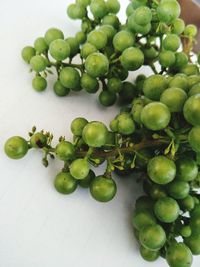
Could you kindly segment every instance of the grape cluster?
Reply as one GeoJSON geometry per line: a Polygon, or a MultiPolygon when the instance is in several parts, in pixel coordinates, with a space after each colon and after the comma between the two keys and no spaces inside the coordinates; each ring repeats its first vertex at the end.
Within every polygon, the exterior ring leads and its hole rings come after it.
{"type": "Polygon", "coordinates": [[[135,172],[144,190],[144,195],[137,199],[132,218],[132,223],[135,235],[140,245],[140,254],[146,261],[155,261],[160,255],[166,259],[170,267],[190,267],[192,263],[192,255],[200,255],[200,174],[199,170],[200,160],[200,54],[195,56],[192,49],[197,30],[194,25],[186,25],[180,17],[180,6],[176,0],[133,0],[127,7],[127,21],[123,26],[116,15],[120,7],[117,0],[79,0],[69,6],[67,12],[72,19],[82,19],[82,31],[77,33],[76,37],[64,39],[63,33],[57,29],[51,29],[46,32],[45,37],[41,37],[36,40],[34,46],[24,48],[22,54],[24,60],[31,65],[32,70],[36,71],[36,76],[33,80],[33,87],[40,92],[48,86],[45,77],[51,66],[56,67],[58,78],[54,86],[54,90],[57,95],[63,96],[68,94],[70,90],[78,91],[83,88],[90,93],[98,92],[100,81],[103,89],[99,95],[100,102],[105,106],[109,106],[116,102],[117,94],[122,102],[127,104],[121,108],[119,113],[110,123],[109,128],[100,121],[88,121],[84,118],[79,117],[72,121],[71,126],[74,141],[67,141],[64,137],[60,137],[57,146],[52,145],[53,136],[50,132],[37,131],[34,126],[27,140],[19,136],[15,136],[8,139],[5,145],[5,152],[11,159],[19,159],[24,157],[30,149],[37,149],[43,151],[43,165],[47,167],[51,159],[56,158],[63,162],[63,168],[55,177],[54,186],[59,193],[69,194],[75,191],[78,186],[89,189],[92,197],[96,200],[102,202],[107,202],[113,199],[117,191],[113,173],[122,176],[135,172]],[[153,74],[148,77],[140,73],[133,82],[126,81],[129,71],[137,70],[144,65],[151,67],[153,74]],[[105,172],[99,176],[95,175],[94,168],[106,162],[105,172]],[[72,64],[72,58],[79,53],[81,60],[81,64],[72,64]],[[89,18],[88,11],[92,14],[93,18],[89,18]],[[54,59],[53,63],[50,58],[54,59]]]}

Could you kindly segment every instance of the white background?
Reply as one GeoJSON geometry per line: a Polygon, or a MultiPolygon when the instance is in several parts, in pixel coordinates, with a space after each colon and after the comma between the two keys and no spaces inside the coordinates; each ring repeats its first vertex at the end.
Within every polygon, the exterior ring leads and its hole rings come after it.
{"type": "MultiPolygon", "coordinates": [[[[23,46],[32,44],[35,38],[43,35],[48,28],[53,27],[61,28],[67,36],[73,36],[79,29],[79,23],[69,20],[66,15],[66,7],[71,1],[59,0],[55,1],[41,0],[0,0],[0,172],[0,267],[109,267],[141,267],[150,266],[159,267],[168,265],[162,260],[151,264],[143,261],[139,255],[137,243],[133,236],[130,219],[135,199],[140,193],[134,177],[117,179],[118,193],[116,198],[108,204],[102,204],[95,201],[90,197],[88,190],[79,189],[73,194],[69,196],[64,196],[56,192],[52,183],[61,166],[58,162],[52,162],[46,170],[41,164],[41,154],[35,151],[31,151],[28,156],[19,161],[12,161],[5,156],[3,150],[3,145],[6,139],[13,135],[21,135],[25,137],[33,125],[37,125],[39,130],[43,128],[54,133],[56,141],[61,134],[71,139],[70,128],[70,123],[75,117],[84,116],[90,120],[101,120],[107,123],[113,118],[117,111],[117,107],[106,109],[99,106],[96,101],[96,97],[82,93],[73,94],[65,98],[57,98],[52,91],[53,77],[49,83],[48,90],[41,94],[34,92],[31,87],[32,75],[28,73],[28,68],[21,60],[20,53],[23,46]]],[[[129,1],[121,0],[122,10],[120,16],[124,21],[125,7],[129,1]]],[[[200,263],[200,258],[195,258],[193,266],[197,267],[200,263]]],[[[104,171],[100,169],[99,174],[104,171]]]]}

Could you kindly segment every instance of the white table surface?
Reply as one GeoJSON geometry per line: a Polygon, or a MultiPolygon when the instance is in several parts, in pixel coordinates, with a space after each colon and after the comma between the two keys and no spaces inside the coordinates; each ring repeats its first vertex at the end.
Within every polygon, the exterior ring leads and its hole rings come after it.
{"type": "MultiPolygon", "coordinates": [[[[64,196],[56,192],[52,183],[55,176],[59,171],[61,166],[56,160],[46,170],[41,164],[41,154],[35,151],[31,151],[28,156],[19,161],[12,161],[5,156],[3,150],[3,145],[6,139],[13,135],[21,135],[27,138],[27,133],[33,125],[37,125],[39,130],[43,128],[53,132],[57,140],[61,134],[71,139],[70,128],[70,123],[75,117],[84,116],[90,120],[101,120],[107,123],[113,118],[119,108],[113,107],[108,109],[100,107],[97,103],[94,96],[78,93],[65,98],[57,98],[52,91],[52,82],[50,82],[48,90],[41,94],[34,92],[31,87],[31,75],[28,71],[28,67],[23,63],[20,57],[21,48],[28,44],[32,44],[35,38],[43,34],[49,27],[60,27],[69,37],[79,30],[79,23],[69,20],[66,15],[66,5],[72,1],[64,0],[51,1],[45,0],[0,0],[0,7],[0,140],[0,267],[119,267],[141,267],[152,266],[156,267],[167,266],[163,259],[151,264],[142,260],[138,252],[138,246],[133,236],[130,220],[131,213],[135,199],[141,192],[133,177],[122,179],[116,178],[118,186],[118,193],[116,198],[108,204],[102,204],[93,200],[87,190],[79,189],[73,194],[69,196],[64,196]]],[[[122,6],[121,18],[125,19],[125,7],[128,1],[121,0],[122,6]]],[[[200,266],[200,257],[195,257],[193,267],[200,266]]],[[[103,170],[99,169],[99,175],[103,170]]]]}

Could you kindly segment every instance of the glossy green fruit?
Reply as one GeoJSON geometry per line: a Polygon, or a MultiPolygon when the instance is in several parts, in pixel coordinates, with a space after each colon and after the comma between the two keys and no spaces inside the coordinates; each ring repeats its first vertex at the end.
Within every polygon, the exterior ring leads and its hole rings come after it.
{"type": "Polygon", "coordinates": [[[151,225],[157,224],[156,223],[156,219],[152,212],[151,212],[148,210],[136,210],[133,215],[132,218],[132,223],[133,227],[140,231],[141,230],[146,226],[151,225]]]}
{"type": "Polygon", "coordinates": [[[191,147],[195,152],[200,153],[200,126],[196,126],[194,127],[193,127],[189,133],[188,138],[189,143],[191,147]]]}
{"type": "Polygon", "coordinates": [[[177,175],[176,175],[178,179],[187,182],[192,181],[197,177],[198,171],[198,167],[195,161],[192,159],[188,157],[184,157],[179,159],[176,161],[177,172],[177,175]]]}
{"type": "Polygon", "coordinates": [[[151,262],[156,261],[158,258],[160,254],[159,251],[153,251],[149,249],[142,246],[140,246],[140,254],[144,260],[151,262]]]}
{"type": "Polygon", "coordinates": [[[84,188],[89,188],[92,182],[95,178],[95,173],[91,170],[90,169],[89,173],[86,178],[85,178],[81,180],[79,180],[79,185],[84,188]]]}
{"type": "Polygon", "coordinates": [[[70,173],[75,179],[80,180],[85,179],[88,175],[90,170],[89,165],[86,159],[77,159],[75,160],[74,160],[71,164],[69,168],[70,168],[70,173]]]}
{"type": "Polygon", "coordinates": [[[193,255],[200,255],[200,235],[192,235],[184,239],[185,244],[189,247],[193,255]]]}
{"type": "Polygon", "coordinates": [[[75,155],[75,149],[73,144],[67,141],[61,141],[56,147],[55,151],[56,155],[60,160],[65,161],[71,160],[74,159],[75,155]]]}
{"type": "Polygon", "coordinates": [[[70,194],[74,192],[76,190],[77,186],[77,180],[74,179],[70,174],[71,173],[64,172],[60,172],[56,177],[54,183],[54,185],[56,189],[59,193],[66,194],[70,194]]]}
{"type": "Polygon", "coordinates": [[[38,133],[34,133],[31,137],[30,139],[30,143],[31,147],[37,148],[41,148],[45,146],[47,143],[47,138],[43,133],[39,132],[38,133]]]}
{"type": "Polygon", "coordinates": [[[55,94],[60,97],[63,97],[68,95],[70,91],[70,89],[63,86],[59,80],[57,80],[54,85],[53,89],[55,94]]]}
{"type": "Polygon", "coordinates": [[[184,181],[181,181],[175,180],[169,184],[168,187],[168,191],[169,195],[175,199],[183,199],[187,197],[189,193],[190,189],[190,187],[188,183],[184,181]]]}
{"type": "Polygon", "coordinates": [[[44,37],[47,44],[48,45],[50,45],[52,41],[56,40],[57,39],[64,39],[64,35],[62,31],[56,28],[51,28],[45,33],[45,37],[44,37]]]}
{"type": "Polygon", "coordinates": [[[81,137],[82,135],[83,130],[84,128],[88,123],[88,121],[84,118],[79,117],[79,118],[74,119],[71,124],[71,130],[74,135],[77,136],[81,137]]]}
{"type": "Polygon", "coordinates": [[[19,136],[14,136],[10,138],[6,141],[6,142],[4,146],[4,150],[6,154],[6,155],[12,159],[20,159],[24,157],[27,154],[28,150],[28,145],[27,141],[23,138],[19,136]]]}
{"type": "Polygon", "coordinates": [[[101,53],[93,53],[88,56],[85,62],[85,66],[87,73],[91,76],[95,78],[100,77],[104,75],[108,72],[109,66],[109,62],[106,56],[101,53]]]}
{"type": "Polygon", "coordinates": [[[46,58],[42,57],[44,56],[37,55],[35,56],[33,56],[30,61],[30,65],[33,70],[38,73],[43,71],[45,70],[47,66],[47,62],[46,58]]]}
{"type": "Polygon", "coordinates": [[[158,17],[161,22],[165,22],[168,23],[172,22],[179,17],[181,11],[179,3],[176,1],[161,1],[159,5],[158,6],[157,11],[158,17]]]}
{"type": "Polygon", "coordinates": [[[160,97],[163,92],[167,89],[167,82],[164,76],[160,75],[153,75],[149,77],[144,81],[143,91],[145,96],[150,99],[155,101],[160,100],[160,97]]]}
{"type": "Polygon", "coordinates": [[[24,47],[21,53],[21,55],[23,59],[26,63],[30,63],[30,61],[32,58],[33,57],[36,55],[36,52],[34,48],[30,46],[25,46],[27,47],[24,47]]]}
{"type": "Polygon", "coordinates": [[[131,47],[126,49],[125,49],[122,54],[120,60],[123,67],[128,70],[136,70],[140,68],[143,65],[144,61],[144,55],[140,49],[139,48],[131,47]]]}
{"type": "Polygon", "coordinates": [[[191,267],[193,259],[192,256],[192,254],[189,248],[183,243],[173,243],[168,247],[166,255],[166,259],[170,267],[191,267]]]}
{"type": "Polygon", "coordinates": [[[198,94],[190,97],[186,102],[184,106],[184,111],[183,109],[184,115],[184,116],[187,121],[188,122],[194,126],[200,126],[200,94],[198,94]]]}
{"type": "Polygon", "coordinates": [[[80,75],[78,71],[74,68],[70,67],[66,67],[62,69],[60,73],[60,81],[63,86],[70,89],[75,89],[80,88],[80,75]]]}
{"type": "Polygon", "coordinates": [[[45,90],[47,86],[47,82],[46,79],[40,76],[36,76],[32,81],[32,86],[37,92],[41,92],[45,90]]]}
{"type": "Polygon", "coordinates": [[[58,61],[62,61],[66,59],[66,58],[70,56],[70,48],[69,44],[65,41],[61,39],[57,39],[57,40],[52,41],[49,48],[49,52],[54,59],[58,61]]]}

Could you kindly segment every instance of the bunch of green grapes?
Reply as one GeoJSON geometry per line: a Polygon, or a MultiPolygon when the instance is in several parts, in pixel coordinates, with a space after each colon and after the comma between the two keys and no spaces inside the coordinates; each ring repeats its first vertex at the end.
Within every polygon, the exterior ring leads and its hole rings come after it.
{"type": "Polygon", "coordinates": [[[69,94],[70,90],[79,91],[83,89],[87,92],[92,94],[97,92],[101,88],[99,95],[99,100],[102,105],[107,106],[111,106],[116,102],[118,97],[125,103],[130,103],[135,96],[134,88],[125,81],[128,77],[130,71],[138,70],[142,65],[148,65],[156,73],[155,63],[159,62],[161,67],[161,73],[168,72],[176,73],[183,69],[189,72],[192,66],[188,65],[188,56],[181,47],[181,37],[187,38],[187,52],[189,52],[197,31],[196,27],[193,25],[186,26],[183,20],[179,18],[180,12],[180,7],[177,1],[160,1],[162,2],[142,0],[144,1],[133,0],[127,7],[127,20],[125,24],[122,24],[117,16],[120,6],[118,0],[77,0],[75,4],[68,5],[67,13],[70,18],[82,20],[81,31],[77,33],[74,37],[65,38],[61,30],[54,28],[48,29],[44,36],[36,39],[34,43],[34,47],[28,46],[22,50],[22,58],[29,64],[31,69],[35,74],[32,83],[34,90],[41,92],[47,88],[47,74],[52,74],[52,68],[56,68],[57,79],[53,87],[55,93],[59,96],[65,96],[69,94]],[[76,63],[72,63],[75,58],[76,63]]]}
{"type": "Polygon", "coordinates": [[[24,47],[22,54],[24,60],[30,64],[36,75],[33,81],[33,87],[39,92],[47,87],[46,76],[52,66],[56,68],[58,77],[54,87],[55,94],[62,96],[67,95],[71,89],[77,91],[83,89],[90,93],[96,93],[102,83],[99,99],[104,106],[111,106],[117,99],[117,95],[125,105],[110,123],[109,128],[100,121],[88,121],[84,118],[77,118],[71,122],[72,141],[65,140],[65,137],[60,137],[57,146],[52,146],[53,134],[43,131],[37,131],[34,126],[27,140],[19,136],[10,137],[5,144],[5,152],[11,159],[19,159],[25,156],[30,149],[37,149],[43,151],[43,165],[47,167],[51,160],[55,158],[63,162],[63,169],[55,176],[54,187],[61,194],[72,194],[78,186],[88,188],[93,198],[101,202],[111,201],[118,192],[113,173],[122,176],[136,172],[145,194],[136,201],[132,222],[135,234],[140,244],[140,253],[145,260],[154,261],[160,256],[165,257],[170,267],[190,267],[192,263],[192,255],[200,255],[200,170],[200,55],[195,56],[192,49],[197,30],[194,25],[187,25],[179,18],[180,6],[176,0],[134,0],[127,6],[127,21],[123,26],[116,15],[120,7],[117,0],[77,0],[75,4],[68,6],[68,14],[72,19],[82,19],[82,31],[75,36],[65,39],[63,33],[57,29],[49,29],[46,34],[35,41],[34,47],[24,47]],[[149,78],[142,74],[138,75],[133,83],[126,80],[129,71],[136,70],[147,64],[154,72],[149,78]],[[100,176],[96,176],[94,169],[105,162],[105,170],[100,176]],[[76,54],[80,55],[81,64],[71,63],[76,54]]]}

